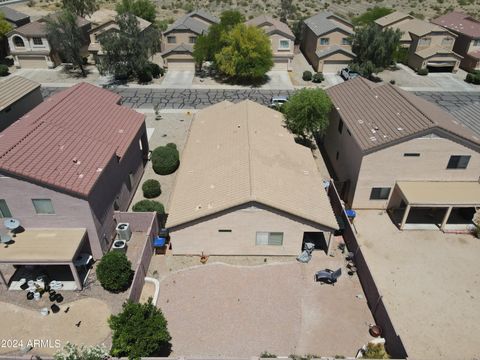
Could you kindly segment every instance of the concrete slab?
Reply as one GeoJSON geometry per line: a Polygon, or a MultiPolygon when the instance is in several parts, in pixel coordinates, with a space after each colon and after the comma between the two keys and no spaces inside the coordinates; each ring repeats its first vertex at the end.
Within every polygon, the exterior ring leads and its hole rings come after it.
{"type": "Polygon", "coordinates": [[[267,73],[267,75],[269,77],[269,81],[260,87],[263,89],[286,89],[288,90],[293,89],[293,85],[289,76],[288,71],[271,71],[267,73]]]}
{"type": "Polygon", "coordinates": [[[194,76],[194,71],[185,71],[169,70],[165,75],[165,77],[162,82],[162,86],[166,88],[191,88],[194,76]]]}

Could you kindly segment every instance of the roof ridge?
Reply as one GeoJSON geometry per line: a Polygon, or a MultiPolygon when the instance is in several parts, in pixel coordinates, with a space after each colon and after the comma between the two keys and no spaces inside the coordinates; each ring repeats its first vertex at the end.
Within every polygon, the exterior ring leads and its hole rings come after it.
{"type": "Polygon", "coordinates": [[[251,145],[249,121],[250,121],[249,110],[249,106],[248,98],[245,102],[244,100],[246,115],[246,121],[247,139],[248,157],[249,175],[250,200],[256,199],[256,194],[254,194],[253,177],[252,156],[252,152],[251,145]]]}
{"type": "MultiPolygon", "coordinates": [[[[384,85],[391,87],[397,94],[398,94],[404,99],[414,108],[427,119],[429,120],[429,122],[436,126],[440,126],[436,122],[415,104],[406,96],[405,95],[404,93],[400,92],[400,89],[393,85],[385,83],[384,85]]],[[[412,96],[416,96],[418,95],[414,95],[412,96]]]]}

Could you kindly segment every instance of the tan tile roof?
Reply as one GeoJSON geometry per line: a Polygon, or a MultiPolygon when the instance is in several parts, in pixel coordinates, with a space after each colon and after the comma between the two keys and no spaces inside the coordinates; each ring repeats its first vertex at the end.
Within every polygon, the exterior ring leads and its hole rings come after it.
{"type": "Polygon", "coordinates": [[[463,57],[455,53],[451,50],[446,49],[438,45],[434,45],[436,46],[431,46],[417,52],[415,53],[424,59],[426,59],[438,54],[443,56],[442,57],[445,61],[462,59],[463,57]],[[445,55],[449,55],[449,57],[445,57],[445,55]]]}
{"type": "MultiPolygon", "coordinates": [[[[24,36],[28,37],[37,36],[47,36],[47,19],[56,19],[59,13],[54,13],[56,14],[51,14],[41,19],[16,28],[7,34],[8,37],[10,34],[17,33],[24,36]]],[[[77,27],[83,27],[89,25],[90,23],[89,21],[81,17],[77,17],[77,27]]]]}
{"type": "Polygon", "coordinates": [[[375,20],[375,23],[383,27],[388,26],[399,21],[406,19],[413,19],[414,17],[408,14],[407,14],[397,11],[394,12],[375,20]]]}
{"type": "Polygon", "coordinates": [[[192,124],[182,157],[168,211],[167,226],[174,227],[240,205],[256,202],[330,228],[338,228],[337,223],[310,150],[296,143],[293,136],[283,125],[283,118],[280,113],[251,101],[247,100],[236,104],[225,101],[207,108],[197,113],[192,124]]]}
{"type": "Polygon", "coordinates": [[[40,84],[28,79],[24,78],[20,76],[12,76],[5,80],[0,82],[0,111],[11,105],[36,89],[40,88],[40,84]]]}
{"type": "Polygon", "coordinates": [[[376,20],[375,23],[383,27],[386,27],[394,29],[398,29],[403,33],[401,41],[405,41],[410,40],[410,33],[418,36],[422,36],[432,32],[446,32],[447,30],[439,26],[426,21],[414,18],[410,15],[399,12],[395,12],[390,14],[376,20]]]}
{"type": "Polygon", "coordinates": [[[456,181],[399,181],[397,184],[405,199],[409,205],[447,205],[478,206],[480,203],[480,185],[478,182],[456,181]]]}
{"type": "Polygon", "coordinates": [[[287,36],[294,41],[295,37],[292,31],[287,24],[280,21],[269,16],[261,15],[247,21],[245,25],[251,26],[262,27],[266,27],[265,31],[268,35],[276,32],[280,32],[287,36]]]}
{"type": "Polygon", "coordinates": [[[426,134],[437,129],[464,139],[471,144],[480,145],[480,138],[460,123],[452,116],[435,105],[421,98],[390,84],[376,84],[360,77],[329,88],[327,92],[346,126],[363,151],[370,151],[417,136],[422,133],[426,134]]]}

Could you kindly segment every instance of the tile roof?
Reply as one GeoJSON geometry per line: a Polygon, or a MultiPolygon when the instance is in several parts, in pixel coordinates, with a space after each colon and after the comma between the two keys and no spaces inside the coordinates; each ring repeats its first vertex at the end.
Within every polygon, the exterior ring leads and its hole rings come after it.
{"type": "Polygon", "coordinates": [[[282,114],[249,100],[235,104],[225,101],[199,111],[195,116],[190,129],[187,142],[182,154],[180,167],[178,171],[170,201],[167,222],[168,227],[178,226],[233,207],[256,202],[333,229],[338,226],[311,151],[307,148],[296,143],[292,134],[284,127],[282,114]]]}
{"type": "Polygon", "coordinates": [[[356,56],[353,52],[347,49],[341,47],[337,45],[332,45],[325,49],[316,51],[316,56],[321,59],[322,58],[330,55],[337,52],[342,52],[348,55],[349,55],[353,58],[356,56]]]}
{"type": "Polygon", "coordinates": [[[414,52],[424,59],[429,58],[435,55],[440,54],[441,54],[443,59],[446,60],[454,59],[454,60],[458,59],[462,59],[463,57],[457,54],[451,50],[443,48],[444,47],[437,45],[433,45],[435,46],[431,46],[419,51],[414,52]],[[449,55],[449,58],[445,57],[445,55],[449,55]]]}
{"type": "Polygon", "coordinates": [[[426,21],[414,18],[410,15],[399,12],[395,12],[375,20],[375,23],[382,27],[386,27],[399,30],[403,33],[402,36],[401,41],[410,41],[411,39],[410,33],[419,36],[423,36],[432,32],[445,32],[448,31],[439,26],[426,21]]]}
{"type": "MultiPolygon", "coordinates": [[[[41,19],[24,25],[14,29],[6,35],[9,36],[13,33],[17,33],[23,35],[27,37],[38,36],[47,36],[47,22],[46,22],[48,18],[55,19],[58,14],[59,13],[55,13],[41,19]]],[[[77,17],[77,27],[83,27],[89,25],[90,23],[89,21],[81,17],[77,17]]]]}
{"type": "Polygon", "coordinates": [[[174,30],[188,30],[193,32],[197,34],[201,34],[207,31],[210,25],[206,23],[195,18],[196,16],[204,19],[211,23],[217,23],[220,21],[215,17],[202,10],[198,10],[187,14],[178,19],[165,30],[164,35],[174,30]]]}
{"type": "Polygon", "coordinates": [[[308,27],[313,31],[315,35],[319,36],[334,30],[339,29],[350,34],[354,33],[352,25],[346,20],[330,12],[321,12],[317,14],[305,20],[304,19],[304,24],[308,27]],[[350,26],[343,24],[350,24],[350,26]]]}
{"type": "Polygon", "coordinates": [[[461,138],[476,146],[480,145],[480,137],[474,134],[445,111],[425,100],[390,84],[376,84],[361,77],[358,77],[330,88],[326,90],[334,105],[348,129],[363,151],[373,151],[378,148],[413,137],[421,133],[427,133],[439,129],[461,138]]]}
{"type": "Polygon", "coordinates": [[[126,107],[119,105],[121,96],[87,83],[80,83],[50,97],[16,122],[0,134],[0,171],[37,183],[42,184],[86,198],[90,193],[106,165],[116,156],[121,159],[144,124],[144,116],[126,107]]]}
{"type": "Polygon", "coordinates": [[[439,17],[432,20],[432,23],[436,24],[458,33],[464,34],[470,37],[475,38],[480,38],[480,21],[475,19],[469,15],[459,12],[454,11],[439,17]]]}
{"type": "Polygon", "coordinates": [[[480,103],[477,102],[470,105],[468,105],[452,112],[451,113],[461,124],[469,129],[475,133],[480,138],[480,103]]]}
{"type": "Polygon", "coordinates": [[[40,84],[38,83],[20,76],[12,76],[0,82],[0,111],[2,111],[6,108],[22,98],[36,89],[40,88],[40,84]]]}
{"type": "Polygon", "coordinates": [[[167,50],[161,53],[162,56],[172,53],[179,52],[184,52],[193,53],[193,45],[183,43],[173,48],[167,50]]]}
{"type": "Polygon", "coordinates": [[[0,6],[0,12],[4,14],[6,20],[13,22],[16,22],[27,19],[30,19],[30,16],[28,15],[11,8],[6,6],[2,6],[1,8],[0,6]]]}
{"type": "Polygon", "coordinates": [[[415,18],[411,15],[407,14],[397,11],[395,11],[391,13],[375,20],[375,23],[383,27],[388,26],[394,23],[401,21],[405,19],[413,19],[415,18]]]}
{"type": "Polygon", "coordinates": [[[269,16],[261,15],[247,21],[245,25],[259,27],[264,29],[267,34],[272,34],[276,32],[280,32],[287,36],[294,41],[295,37],[292,31],[287,24],[280,21],[269,16]]]}

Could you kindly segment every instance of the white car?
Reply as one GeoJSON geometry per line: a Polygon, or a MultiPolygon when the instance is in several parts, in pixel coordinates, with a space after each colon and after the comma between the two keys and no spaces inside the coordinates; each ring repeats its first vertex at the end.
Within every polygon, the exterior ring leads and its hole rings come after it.
{"type": "Polygon", "coordinates": [[[269,108],[278,108],[282,106],[288,101],[288,97],[286,96],[278,96],[276,97],[272,97],[270,100],[269,108]]]}

